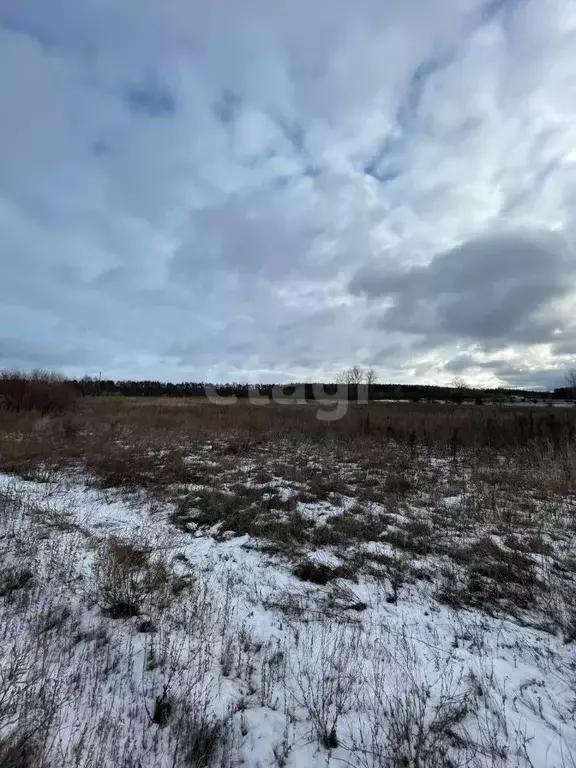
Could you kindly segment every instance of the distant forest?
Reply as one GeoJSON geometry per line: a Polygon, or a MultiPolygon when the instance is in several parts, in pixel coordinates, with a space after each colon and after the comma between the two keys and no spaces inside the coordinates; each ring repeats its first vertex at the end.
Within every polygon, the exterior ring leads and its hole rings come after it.
{"type": "MultiPolygon", "coordinates": [[[[113,380],[88,377],[71,382],[83,396],[104,396],[116,395],[134,397],[206,397],[206,388],[210,387],[222,396],[235,395],[239,398],[247,398],[257,389],[260,396],[271,397],[273,389],[277,393],[280,388],[287,397],[293,396],[295,391],[303,392],[306,399],[312,400],[318,392],[323,390],[327,397],[337,392],[337,383],[251,384],[234,382],[219,384],[200,382],[187,382],[175,383],[156,381],[113,380]]],[[[386,399],[397,400],[408,400],[413,402],[437,400],[458,402],[473,400],[505,400],[521,398],[540,401],[547,398],[560,399],[570,399],[573,391],[568,387],[558,388],[552,391],[509,389],[505,388],[487,389],[464,386],[443,386],[385,383],[349,384],[347,390],[350,401],[360,398],[374,400],[386,399]]]]}

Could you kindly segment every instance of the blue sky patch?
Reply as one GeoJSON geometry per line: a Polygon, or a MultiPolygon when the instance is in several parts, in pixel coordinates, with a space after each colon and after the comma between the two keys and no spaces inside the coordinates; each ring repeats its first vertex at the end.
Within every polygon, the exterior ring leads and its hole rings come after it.
{"type": "Polygon", "coordinates": [[[111,154],[111,147],[109,143],[104,140],[97,140],[92,143],[90,150],[92,154],[97,158],[105,156],[111,154]]]}
{"type": "Polygon", "coordinates": [[[176,102],[175,98],[169,89],[155,78],[150,79],[131,85],[126,89],[125,98],[129,107],[133,112],[151,117],[162,117],[170,115],[175,112],[176,106],[176,102]]]}
{"type": "Polygon", "coordinates": [[[224,89],[222,92],[220,97],[213,107],[214,114],[222,123],[227,125],[232,123],[236,119],[242,104],[242,100],[240,96],[232,90],[224,89]]]}

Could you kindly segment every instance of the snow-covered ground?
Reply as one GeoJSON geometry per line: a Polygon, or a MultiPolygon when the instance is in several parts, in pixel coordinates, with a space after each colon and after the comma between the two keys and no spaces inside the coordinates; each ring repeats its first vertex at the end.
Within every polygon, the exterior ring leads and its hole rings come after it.
{"type": "MultiPolygon", "coordinates": [[[[81,475],[53,474],[43,483],[0,474],[0,765],[177,767],[182,766],[384,766],[572,766],[576,764],[576,664],[573,645],[565,636],[480,610],[450,608],[435,598],[438,586],[434,579],[406,580],[394,591],[389,582],[366,573],[318,584],[298,579],[286,557],[259,548],[249,536],[213,536],[176,527],[171,520],[172,506],[139,496],[91,489],[81,475]],[[17,763],[14,756],[24,754],[29,762],[17,763]]],[[[309,555],[312,562],[333,565],[340,559],[333,549],[319,547],[309,555]]],[[[305,504],[301,514],[330,517],[329,502],[305,504]]],[[[365,548],[390,550],[390,544],[368,542],[365,548]]]]}

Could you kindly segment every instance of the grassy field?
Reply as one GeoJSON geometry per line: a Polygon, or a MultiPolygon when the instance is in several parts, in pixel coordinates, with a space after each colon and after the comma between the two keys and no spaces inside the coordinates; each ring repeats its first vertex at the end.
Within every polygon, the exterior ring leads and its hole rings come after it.
{"type": "Polygon", "coordinates": [[[407,404],[350,405],[343,419],[318,420],[316,405],[217,405],[197,400],[86,398],[56,414],[0,409],[0,766],[23,766],[336,766],[428,768],[440,766],[576,766],[576,493],[576,414],[574,410],[407,404]]]}

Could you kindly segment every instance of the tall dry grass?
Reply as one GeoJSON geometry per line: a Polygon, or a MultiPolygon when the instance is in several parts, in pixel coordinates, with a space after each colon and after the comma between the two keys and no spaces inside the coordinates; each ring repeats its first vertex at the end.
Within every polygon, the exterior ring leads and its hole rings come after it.
{"type": "Polygon", "coordinates": [[[247,438],[264,440],[275,437],[301,437],[311,439],[340,438],[351,439],[372,436],[382,439],[388,438],[404,442],[416,441],[423,443],[449,445],[455,441],[464,446],[485,445],[504,448],[524,445],[527,441],[556,443],[576,440],[576,409],[562,408],[540,408],[401,403],[360,405],[351,404],[342,418],[332,421],[317,419],[318,410],[327,412],[329,406],[310,404],[277,404],[255,405],[241,401],[232,405],[218,405],[202,400],[157,398],[153,399],[104,397],[84,400],[81,416],[87,426],[110,423],[119,429],[137,433],[143,431],[159,436],[163,434],[187,437],[209,437],[219,434],[236,434],[247,438]]]}
{"type": "MultiPolygon", "coordinates": [[[[0,408],[0,470],[21,474],[37,472],[39,468],[81,465],[108,487],[143,487],[158,493],[170,485],[198,481],[187,459],[208,443],[229,462],[269,449],[281,460],[296,455],[303,441],[346,454],[370,454],[372,466],[380,454],[388,462],[396,447],[401,447],[403,454],[415,456],[424,450],[454,457],[481,457],[483,461],[497,455],[534,463],[544,456],[571,464],[565,469],[572,474],[572,458],[576,441],[576,409],[533,409],[486,406],[458,406],[434,404],[351,404],[343,418],[335,421],[318,420],[316,405],[255,405],[243,402],[227,406],[198,400],[142,399],[116,397],[80,398],[73,410],[63,411],[55,406],[69,402],[67,390],[62,389],[62,398],[39,399],[37,409],[0,408]]],[[[60,393],[60,382],[56,381],[54,392],[60,393]]]]}

